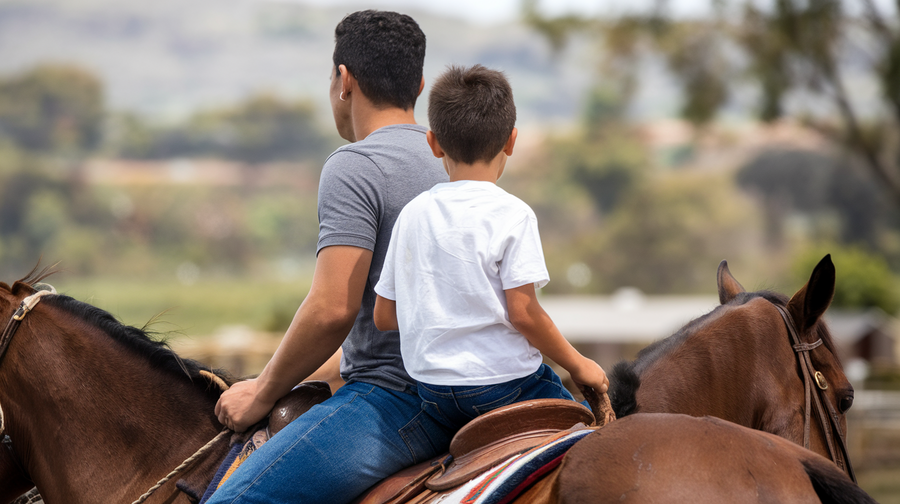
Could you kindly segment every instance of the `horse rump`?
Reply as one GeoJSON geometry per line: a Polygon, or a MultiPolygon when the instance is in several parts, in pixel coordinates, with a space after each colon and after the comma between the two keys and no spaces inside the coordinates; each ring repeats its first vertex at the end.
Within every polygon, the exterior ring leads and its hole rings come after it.
{"type": "Polygon", "coordinates": [[[877,504],[877,502],[856,484],[851,481],[848,476],[833,464],[825,459],[809,458],[801,462],[817,495],[823,504],[877,504]]]}

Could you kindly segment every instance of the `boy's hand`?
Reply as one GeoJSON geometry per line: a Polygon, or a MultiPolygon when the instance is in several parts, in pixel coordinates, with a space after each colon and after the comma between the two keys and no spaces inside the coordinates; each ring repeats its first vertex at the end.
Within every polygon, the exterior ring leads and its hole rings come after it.
{"type": "Polygon", "coordinates": [[[602,394],[606,393],[609,386],[609,382],[605,372],[596,362],[582,356],[575,368],[566,370],[570,373],[572,379],[579,388],[587,386],[602,394]]]}

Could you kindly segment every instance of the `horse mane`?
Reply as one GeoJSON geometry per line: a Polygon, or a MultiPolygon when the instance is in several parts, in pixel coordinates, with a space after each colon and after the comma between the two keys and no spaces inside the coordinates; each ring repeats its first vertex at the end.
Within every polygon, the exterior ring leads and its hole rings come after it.
{"type": "MultiPolygon", "coordinates": [[[[789,298],[779,293],[772,291],[765,290],[754,292],[744,292],[737,295],[728,304],[718,306],[710,312],[699,317],[689,322],[675,333],[668,337],[654,342],[640,351],[633,362],[620,361],[613,368],[610,374],[610,387],[608,392],[612,407],[618,417],[623,417],[635,412],[637,406],[636,395],[641,383],[641,374],[654,363],[670,354],[676,349],[701,326],[710,318],[715,316],[726,306],[739,306],[757,298],[763,298],[772,303],[779,306],[786,306],[789,298]]],[[[834,354],[834,348],[830,335],[821,323],[818,331],[825,334],[822,339],[826,346],[834,354]]]]}
{"type": "MultiPolygon", "coordinates": [[[[154,339],[148,331],[123,324],[111,314],[104,310],[66,295],[57,294],[43,297],[41,302],[63,310],[97,328],[127,348],[148,360],[153,367],[164,371],[182,379],[187,379],[196,386],[202,386],[210,397],[216,399],[221,395],[222,389],[211,382],[209,378],[202,376],[201,371],[212,373],[222,378],[229,387],[236,380],[222,370],[214,370],[194,360],[181,358],[170,348],[165,340],[154,339]]],[[[0,281],[0,286],[16,295],[24,288],[34,293],[36,284],[56,272],[50,266],[40,270],[36,267],[22,279],[15,282],[12,287],[0,281]]]]}

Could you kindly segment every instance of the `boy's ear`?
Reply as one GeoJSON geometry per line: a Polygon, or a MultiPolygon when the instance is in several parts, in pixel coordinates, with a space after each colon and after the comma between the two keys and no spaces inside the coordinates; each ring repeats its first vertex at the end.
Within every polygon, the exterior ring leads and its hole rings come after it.
{"type": "Polygon", "coordinates": [[[418,90],[417,96],[420,96],[422,91],[423,91],[425,82],[424,77],[424,76],[421,78],[419,92],[418,90]]]}
{"type": "Polygon", "coordinates": [[[432,151],[433,155],[437,158],[444,158],[445,154],[437,141],[437,140],[432,130],[426,131],[426,139],[432,151]]]}
{"type": "Polygon", "coordinates": [[[511,132],[510,136],[502,152],[504,152],[507,156],[511,156],[513,152],[517,136],[517,128],[514,127],[511,132]]]}

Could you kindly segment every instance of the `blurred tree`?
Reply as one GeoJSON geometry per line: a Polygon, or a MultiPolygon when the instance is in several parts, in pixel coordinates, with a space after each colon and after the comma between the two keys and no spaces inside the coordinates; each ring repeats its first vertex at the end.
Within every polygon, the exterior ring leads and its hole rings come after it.
{"type": "Polygon", "coordinates": [[[706,18],[677,20],[671,16],[668,0],[656,0],[646,12],[636,12],[613,19],[580,20],[555,23],[539,13],[533,1],[523,1],[524,18],[537,30],[545,34],[553,47],[561,47],[567,33],[576,29],[588,29],[599,36],[605,46],[604,75],[617,68],[626,89],[634,89],[636,60],[650,54],[663,56],[673,74],[681,84],[683,96],[682,115],[698,124],[704,124],[714,118],[729,97],[729,90],[744,85],[748,77],[760,91],[759,117],[772,121],[785,113],[784,103],[790,92],[801,91],[819,97],[817,104],[831,103],[833,115],[841,119],[837,128],[828,114],[819,109],[807,111],[806,118],[809,124],[838,139],[852,152],[860,157],[871,174],[894,201],[900,204],[900,8],[889,15],[882,12],[874,0],[863,0],[861,17],[848,15],[845,3],[839,0],[777,0],[763,8],[751,0],[730,4],[720,0],[710,0],[714,14],[706,18]],[[867,58],[854,58],[853,65],[869,73],[880,86],[883,105],[875,116],[863,123],[846,88],[842,74],[851,49],[858,49],[863,45],[867,58]]]}
{"type": "Polygon", "coordinates": [[[230,108],[198,112],[186,124],[173,127],[151,127],[132,115],[117,115],[110,141],[110,151],[125,157],[152,159],[183,157],[211,156],[256,163],[284,160],[323,158],[332,147],[332,141],[321,132],[316,123],[314,109],[310,103],[303,101],[291,102],[269,95],[256,95],[230,108]]]}
{"type": "Polygon", "coordinates": [[[102,84],[94,75],[80,68],[64,65],[44,65],[22,74],[0,79],[0,137],[6,137],[22,148],[33,152],[46,151],[77,153],[92,150],[98,143],[101,136],[104,109],[102,84]]]}
{"type": "Polygon", "coordinates": [[[884,258],[870,253],[860,248],[835,245],[819,245],[798,256],[793,269],[794,282],[798,287],[808,280],[809,273],[824,255],[830,253],[835,264],[836,276],[835,295],[831,305],[842,308],[862,308],[877,307],[890,314],[897,314],[900,309],[900,294],[898,290],[900,279],[892,273],[884,258]]]}
{"type": "Polygon", "coordinates": [[[730,178],[717,175],[679,173],[669,177],[657,177],[642,184],[617,209],[607,224],[594,235],[584,237],[581,247],[591,252],[584,255],[600,290],[607,292],[622,286],[636,287],[647,293],[707,292],[715,285],[715,265],[724,258],[734,261],[759,253],[754,247],[760,228],[750,201],[740,195],[730,178]]]}
{"type": "Polygon", "coordinates": [[[838,239],[845,243],[860,243],[875,249],[884,230],[894,224],[890,221],[891,205],[876,183],[853,158],[834,156],[812,151],[790,150],[771,150],[761,154],[742,167],[737,174],[738,185],[760,194],[764,202],[763,208],[766,213],[767,237],[770,244],[780,245],[784,238],[784,222],[790,213],[801,213],[816,218],[830,219],[835,215],[840,222],[837,236],[810,236],[815,239],[838,239]]]}

